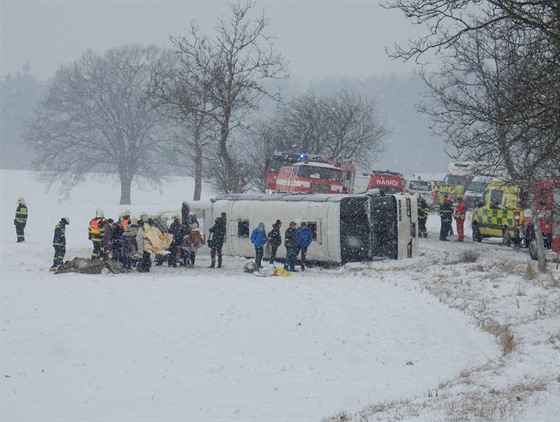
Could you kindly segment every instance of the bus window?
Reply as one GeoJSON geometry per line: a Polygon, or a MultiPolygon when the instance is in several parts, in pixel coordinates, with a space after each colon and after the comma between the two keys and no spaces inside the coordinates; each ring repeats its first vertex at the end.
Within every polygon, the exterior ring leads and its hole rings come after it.
{"type": "Polygon", "coordinates": [[[238,220],[238,237],[243,238],[249,238],[250,228],[248,219],[244,220],[238,220]]]}
{"type": "Polygon", "coordinates": [[[307,227],[309,227],[312,232],[313,235],[312,240],[317,241],[317,222],[314,222],[306,221],[307,227]]]}

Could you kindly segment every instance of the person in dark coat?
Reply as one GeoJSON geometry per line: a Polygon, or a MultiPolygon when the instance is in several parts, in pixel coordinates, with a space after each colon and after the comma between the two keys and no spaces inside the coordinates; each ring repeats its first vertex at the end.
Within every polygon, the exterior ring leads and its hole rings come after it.
{"type": "Polygon", "coordinates": [[[281,220],[278,219],[273,225],[271,230],[267,236],[270,247],[270,264],[274,264],[277,252],[278,247],[281,245],[282,241],[280,230],[282,224],[281,220]]]}
{"type": "Polygon", "coordinates": [[[63,264],[66,248],[65,228],[69,223],[69,217],[63,217],[60,221],[55,227],[53,240],[54,254],[53,264],[50,270],[55,271],[63,264]]]}
{"type": "Polygon", "coordinates": [[[130,224],[129,223],[126,227],[122,236],[122,245],[121,262],[126,272],[130,272],[132,268],[132,257],[138,252],[138,247],[135,234],[130,224]]]}
{"type": "Polygon", "coordinates": [[[190,207],[187,201],[183,201],[181,209],[181,220],[183,224],[187,225],[187,221],[190,210],[190,207]]]}
{"type": "Polygon", "coordinates": [[[226,232],[226,221],[223,216],[215,219],[215,223],[213,227],[209,229],[209,238],[207,242],[208,246],[211,248],[211,263],[210,268],[216,268],[216,257],[217,255],[218,263],[217,268],[222,268],[222,250],[226,232]]]}
{"type": "Polygon", "coordinates": [[[103,255],[103,260],[107,261],[111,259],[112,253],[112,230],[115,224],[113,218],[108,218],[104,228],[104,232],[103,255]]]}
{"type": "Polygon", "coordinates": [[[185,225],[181,222],[179,215],[175,215],[172,223],[169,228],[169,233],[173,234],[173,239],[169,249],[170,253],[168,257],[168,265],[171,267],[177,267],[177,260],[182,263],[182,259],[184,252],[181,248],[184,238],[187,234],[187,229],[185,225]]]}
{"type": "Polygon", "coordinates": [[[285,231],[284,238],[284,244],[286,248],[286,261],[284,266],[284,270],[285,269],[295,273],[295,267],[298,248],[297,233],[296,222],[290,222],[289,228],[285,231]]]}
{"type": "Polygon", "coordinates": [[[297,253],[301,252],[301,270],[305,272],[306,264],[306,258],[307,250],[313,239],[313,234],[312,230],[308,227],[306,222],[302,222],[300,226],[297,230],[298,251],[296,254],[297,258],[297,253]]]}
{"type": "Polygon", "coordinates": [[[448,241],[447,237],[450,231],[452,224],[452,218],[454,211],[451,199],[445,194],[444,200],[440,207],[439,213],[441,221],[440,235],[439,240],[444,241],[448,241]]]}
{"type": "Polygon", "coordinates": [[[122,237],[124,232],[122,222],[118,220],[113,226],[111,232],[111,250],[112,258],[111,256],[112,261],[121,262],[122,253],[123,241],[122,237]]]}
{"type": "Polygon", "coordinates": [[[16,210],[15,214],[14,223],[16,231],[17,238],[17,242],[20,243],[25,241],[24,230],[26,226],[28,215],[28,208],[23,197],[19,197],[17,201],[18,204],[16,210]]]}
{"type": "Polygon", "coordinates": [[[267,237],[264,223],[260,222],[251,234],[250,239],[254,246],[255,250],[255,263],[258,270],[263,266],[261,265],[264,252],[264,246],[267,241],[267,237]]]}

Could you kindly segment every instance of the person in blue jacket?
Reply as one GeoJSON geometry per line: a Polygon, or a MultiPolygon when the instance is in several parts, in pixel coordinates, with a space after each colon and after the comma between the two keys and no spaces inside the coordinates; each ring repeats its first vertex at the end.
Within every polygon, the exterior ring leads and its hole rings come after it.
{"type": "Polygon", "coordinates": [[[250,238],[252,243],[254,244],[255,250],[255,261],[257,269],[261,269],[261,264],[264,253],[264,247],[267,241],[267,236],[264,223],[260,222],[257,227],[253,231],[250,238]]]}
{"type": "Polygon", "coordinates": [[[305,272],[306,262],[306,258],[307,250],[313,239],[313,234],[311,229],[307,226],[306,222],[302,222],[300,226],[297,230],[298,253],[301,252],[301,270],[305,272]]]}

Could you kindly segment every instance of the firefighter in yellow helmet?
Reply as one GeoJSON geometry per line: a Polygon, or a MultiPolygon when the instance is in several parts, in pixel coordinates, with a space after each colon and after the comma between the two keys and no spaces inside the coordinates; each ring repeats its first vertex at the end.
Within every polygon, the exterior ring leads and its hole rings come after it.
{"type": "Polygon", "coordinates": [[[15,214],[14,224],[16,229],[17,242],[20,243],[25,241],[24,230],[26,226],[28,215],[28,208],[23,197],[19,197],[17,200],[17,206],[15,214]]]}
{"type": "Polygon", "coordinates": [[[64,258],[66,251],[66,244],[65,231],[66,227],[69,223],[69,217],[63,217],[60,221],[55,227],[53,240],[54,254],[53,264],[50,270],[55,272],[63,263],[64,258]]]}
{"type": "Polygon", "coordinates": [[[94,260],[103,258],[105,227],[107,221],[105,217],[102,209],[96,209],[96,216],[90,220],[89,228],[88,233],[88,237],[93,243],[93,250],[91,259],[94,260]]]}

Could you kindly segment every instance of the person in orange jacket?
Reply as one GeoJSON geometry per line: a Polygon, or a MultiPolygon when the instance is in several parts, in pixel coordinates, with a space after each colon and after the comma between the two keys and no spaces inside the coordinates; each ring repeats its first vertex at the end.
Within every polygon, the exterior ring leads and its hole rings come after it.
{"type": "Polygon", "coordinates": [[[454,217],[456,223],[457,233],[458,236],[457,241],[462,242],[464,241],[464,224],[466,216],[467,210],[467,206],[464,201],[462,196],[457,196],[458,202],[457,206],[455,210],[454,217]]]}

